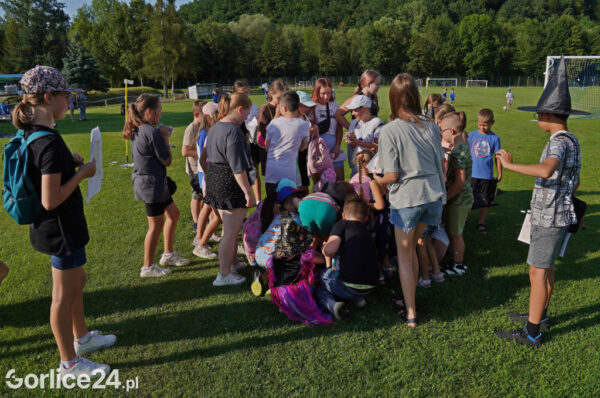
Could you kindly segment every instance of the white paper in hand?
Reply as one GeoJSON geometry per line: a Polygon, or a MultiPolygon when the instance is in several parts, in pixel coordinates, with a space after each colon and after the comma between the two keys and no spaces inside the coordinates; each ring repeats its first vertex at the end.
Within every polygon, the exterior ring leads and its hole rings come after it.
{"type": "Polygon", "coordinates": [[[377,174],[382,172],[382,170],[379,164],[378,165],[379,159],[379,153],[377,153],[371,160],[367,165],[366,168],[372,173],[373,173],[377,174]]]}
{"type": "Polygon", "coordinates": [[[86,203],[88,203],[92,197],[99,193],[101,186],[101,182],[103,177],[102,158],[102,142],[101,133],[99,127],[95,127],[95,128],[91,130],[90,159],[96,159],[96,172],[94,176],[88,179],[88,183],[86,199],[86,203]]]}
{"type": "Polygon", "coordinates": [[[527,244],[530,244],[531,234],[531,212],[532,211],[528,210],[525,217],[520,233],[517,240],[527,244]]]}

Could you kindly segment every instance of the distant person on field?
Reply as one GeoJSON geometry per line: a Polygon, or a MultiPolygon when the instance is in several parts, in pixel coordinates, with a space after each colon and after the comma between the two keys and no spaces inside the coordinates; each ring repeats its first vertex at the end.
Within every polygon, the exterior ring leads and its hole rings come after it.
{"type": "Polygon", "coordinates": [[[220,90],[218,88],[214,88],[212,92],[212,100],[213,102],[218,104],[220,100],[221,96],[222,95],[220,90]]]}
{"type": "Polygon", "coordinates": [[[193,220],[193,230],[196,231],[198,223],[198,217],[202,207],[203,192],[198,177],[198,154],[196,150],[198,135],[204,124],[204,117],[202,112],[202,108],[206,102],[202,100],[196,100],[193,105],[192,109],[193,115],[193,121],[187,127],[184,133],[181,153],[185,160],[185,170],[188,175],[192,191],[191,196],[190,209],[193,220]]]}
{"type": "Polygon", "coordinates": [[[496,192],[496,184],[502,180],[502,165],[495,157],[496,152],[501,148],[500,138],[490,129],[494,123],[494,115],[492,110],[486,108],[480,110],[478,116],[478,129],[467,135],[473,161],[473,172],[471,182],[474,195],[481,197],[485,205],[479,208],[479,217],[477,228],[480,233],[487,233],[486,219],[490,205],[494,203],[496,192]],[[494,168],[497,168],[497,176],[494,180],[494,168]]]}
{"type": "Polygon", "coordinates": [[[549,330],[551,325],[547,313],[554,288],[555,275],[553,266],[570,226],[579,222],[572,198],[580,183],[581,157],[581,146],[576,136],[568,130],[567,121],[570,114],[588,114],[584,112],[572,110],[565,61],[561,56],[558,67],[554,69],[536,107],[521,107],[517,109],[538,114],[538,127],[550,135],[538,164],[514,164],[512,154],[501,148],[496,154],[506,169],[528,176],[536,177],[531,200],[531,229],[529,250],[527,260],[531,290],[529,297],[529,313],[508,313],[509,317],[519,323],[526,323],[526,327],[509,331],[497,332],[498,337],[536,348],[543,343],[542,330],[549,330]]]}
{"type": "Polygon", "coordinates": [[[87,98],[84,90],[77,95],[77,103],[79,108],[80,114],[80,121],[85,121],[87,120],[86,116],[87,98]]]}
{"type": "Polygon", "coordinates": [[[506,100],[506,110],[510,110],[511,107],[514,99],[514,95],[510,87],[508,89],[507,87],[506,100]]]}
{"type": "Polygon", "coordinates": [[[453,262],[445,270],[446,275],[462,275],[466,273],[467,267],[464,261],[465,245],[462,235],[467,218],[473,204],[473,195],[470,181],[472,172],[472,160],[468,143],[464,140],[460,114],[456,111],[445,115],[440,124],[443,141],[450,145],[446,186],[447,202],[444,217],[444,224],[451,241],[453,262]]]}
{"type": "Polygon", "coordinates": [[[123,130],[123,137],[131,141],[132,155],[134,166],[132,173],[132,179],[135,198],[144,202],[148,225],[148,229],[144,242],[144,263],[140,270],[140,277],[161,277],[170,274],[171,270],[165,267],[170,265],[181,266],[189,265],[189,260],[182,257],[173,249],[176,229],[180,214],[179,210],[172,198],[174,191],[167,175],[166,168],[172,164],[172,155],[169,142],[172,129],[166,126],[153,127],[159,123],[162,115],[162,106],[158,96],[151,94],[141,94],[134,103],[129,105],[125,124],[123,130]],[[161,232],[164,240],[164,251],[159,262],[165,269],[154,263],[154,259],[161,232]]]}
{"type": "Polygon", "coordinates": [[[450,104],[453,105],[456,97],[454,88],[451,88],[450,95],[449,93],[450,104]]]}
{"type": "Polygon", "coordinates": [[[20,82],[24,98],[14,107],[12,120],[16,128],[23,130],[25,139],[37,132],[51,133],[35,140],[28,146],[29,164],[27,172],[42,206],[41,213],[29,227],[30,243],[35,250],[50,255],[52,286],[52,300],[50,308],[50,324],[60,355],[59,374],[62,378],[67,375],[95,377],[102,372],[109,375],[110,366],[85,359],[81,355],[111,346],[116,342],[116,335],[103,335],[97,331],[89,331],[85,322],[83,292],[87,277],[83,266],[87,261],[85,245],[90,242],[82,195],[78,184],[96,174],[96,159],[88,163],[78,154],[70,151],[60,133],[52,128],[56,121],[64,118],[68,107],[68,93],[74,89],[68,86],[62,74],[56,69],[46,66],[37,66],[25,73],[20,82]]]}
{"type": "Polygon", "coordinates": [[[73,123],[74,121],[74,111],[76,107],[76,97],[72,94],[74,93],[70,92],[68,98],[68,104],[69,102],[68,108],[70,112],[70,116],[73,123]]]}

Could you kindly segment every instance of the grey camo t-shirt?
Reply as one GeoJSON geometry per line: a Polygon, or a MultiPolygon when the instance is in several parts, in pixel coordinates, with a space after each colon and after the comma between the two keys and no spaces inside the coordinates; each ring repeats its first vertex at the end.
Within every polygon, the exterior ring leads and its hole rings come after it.
{"type": "Polygon", "coordinates": [[[558,167],[550,178],[536,178],[531,201],[531,224],[547,228],[568,226],[577,222],[576,216],[572,200],[573,191],[578,184],[581,167],[581,150],[578,140],[571,132],[565,130],[556,133],[551,136],[541,156],[540,164],[549,158],[556,158],[559,162],[558,167]]]}

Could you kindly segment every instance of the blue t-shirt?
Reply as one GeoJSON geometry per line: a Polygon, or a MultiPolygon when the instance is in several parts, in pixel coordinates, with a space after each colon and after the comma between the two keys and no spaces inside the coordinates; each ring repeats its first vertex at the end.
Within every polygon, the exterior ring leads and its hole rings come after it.
{"type": "Polygon", "coordinates": [[[442,102],[445,103],[447,99],[447,94],[448,93],[444,92],[442,94],[442,102]]]}
{"type": "MultiPolygon", "coordinates": [[[[198,160],[200,159],[200,155],[201,155],[204,148],[207,135],[206,129],[202,129],[199,133],[197,141],[197,150],[198,160]]],[[[198,163],[198,179],[200,183],[201,188],[203,184],[204,174],[204,170],[202,170],[202,168],[198,163]]]]}
{"type": "Polygon", "coordinates": [[[454,102],[455,98],[455,93],[451,92],[449,95],[451,103],[452,102],[454,102]]]}
{"type": "Polygon", "coordinates": [[[493,160],[493,156],[497,151],[501,149],[500,141],[499,137],[492,132],[485,134],[481,134],[478,129],[468,134],[468,139],[473,162],[472,173],[472,178],[485,179],[490,180],[494,179],[493,174],[494,165],[493,160]]]}

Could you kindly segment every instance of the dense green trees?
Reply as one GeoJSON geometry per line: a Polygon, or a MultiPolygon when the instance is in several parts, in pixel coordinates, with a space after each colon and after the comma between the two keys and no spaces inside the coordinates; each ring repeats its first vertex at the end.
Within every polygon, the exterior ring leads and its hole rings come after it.
{"type": "Polygon", "coordinates": [[[73,86],[86,90],[95,90],[106,91],[108,88],[108,82],[102,77],[101,73],[96,64],[96,61],[89,55],[88,51],[81,42],[77,35],[69,46],[69,49],[63,61],[64,65],[62,72],[66,80],[73,86]]]}
{"type": "Polygon", "coordinates": [[[339,76],[356,75],[366,68],[374,68],[389,76],[407,70],[417,76],[465,76],[469,78],[487,78],[500,75],[542,75],[546,54],[600,54],[600,1],[596,0],[428,0],[306,0],[298,3],[272,0],[196,0],[176,10],[173,0],[129,0],[95,0],[79,9],[71,24],[59,0],[0,0],[4,15],[0,22],[0,72],[22,72],[37,63],[48,63],[61,68],[71,38],[78,37],[111,85],[119,86],[124,78],[160,83],[165,90],[178,79],[197,81],[230,79],[241,76],[258,77],[335,75],[339,76]]]}

